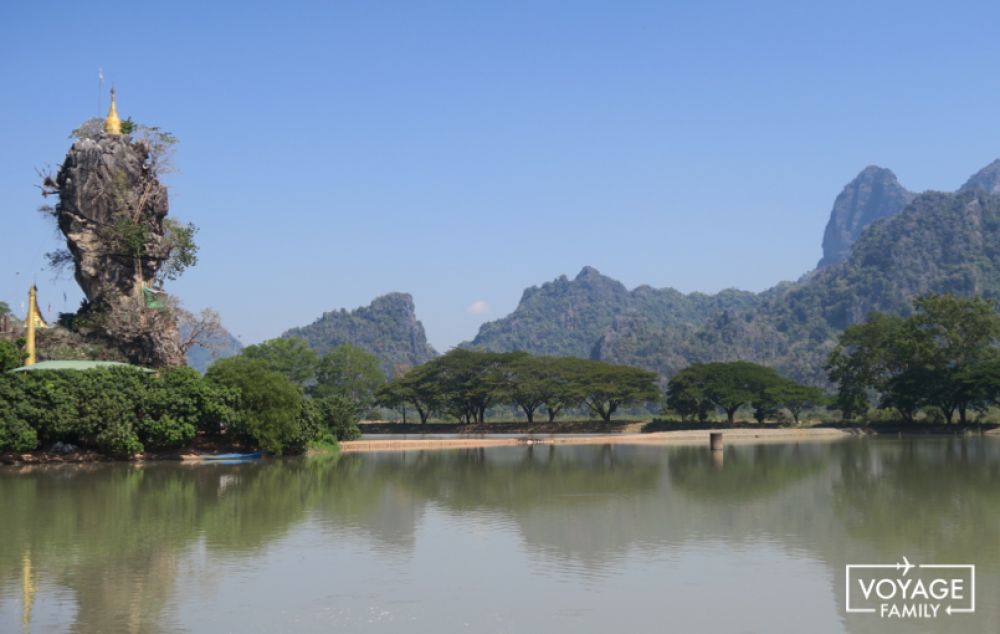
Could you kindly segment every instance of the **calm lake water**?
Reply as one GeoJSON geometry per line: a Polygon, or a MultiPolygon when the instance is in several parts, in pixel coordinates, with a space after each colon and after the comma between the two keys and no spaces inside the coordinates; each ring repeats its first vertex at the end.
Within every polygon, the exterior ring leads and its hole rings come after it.
{"type": "Polygon", "coordinates": [[[239,465],[114,465],[0,470],[0,632],[556,632],[990,632],[1000,632],[1000,439],[854,439],[845,442],[727,446],[721,461],[705,447],[603,446],[544,446],[348,455],[239,465]],[[904,555],[913,563],[976,564],[977,612],[899,623],[868,614],[845,614],[845,564],[898,562],[904,555]]]}

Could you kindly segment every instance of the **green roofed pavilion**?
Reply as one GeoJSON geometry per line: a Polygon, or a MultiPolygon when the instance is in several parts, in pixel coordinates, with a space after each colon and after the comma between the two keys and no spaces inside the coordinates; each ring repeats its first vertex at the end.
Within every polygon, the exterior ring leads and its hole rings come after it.
{"type": "Polygon", "coordinates": [[[115,367],[130,368],[145,372],[153,372],[149,369],[120,362],[104,361],[78,360],[52,360],[39,362],[31,365],[21,367],[11,370],[11,372],[30,372],[48,370],[56,371],[73,370],[86,370],[102,368],[111,368],[115,367]]]}

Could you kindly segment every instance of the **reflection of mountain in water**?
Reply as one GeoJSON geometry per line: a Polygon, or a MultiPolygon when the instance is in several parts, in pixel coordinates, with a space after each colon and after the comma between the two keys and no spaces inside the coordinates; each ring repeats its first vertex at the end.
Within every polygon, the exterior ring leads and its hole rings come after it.
{"type": "MultiPolygon", "coordinates": [[[[893,561],[905,554],[913,561],[977,563],[982,589],[1000,584],[1000,442],[958,438],[727,447],[721,466],[706,448],[633,446],[528,447],[342,456],[338,459],[281,461],[259,465],[199,467],[159,465],[142,468],[121,465],[17,472],[0,469],[0,499],[4,500],[6,521],[0,523],[0,608],[9,588],[20,587],[27,559],[34,579],[71,589],[77,603],[76,628],[82,631],[151,631],[176,629],[165,607],[174,599],[184,557],[195,550],[253,562],[278,541],[299,530],[309,530],[334,546],[349,536],[404,558],[415,549],[418,531],[430,511],[460,518],[492,517],[514,527],[526,549],[554,566],[578,568],[597,575],[632,552],[677,552],[693,548],[749,548],[764,542],[826,565],[832,590],[842,610],[843,565],[850,562],[893,561]]],[[[977,622],[1000,623],[1000,608],[982,600],[977,622]]],[[[883,631],[883,621],[847,620],[849,631],[883,631]]]]}

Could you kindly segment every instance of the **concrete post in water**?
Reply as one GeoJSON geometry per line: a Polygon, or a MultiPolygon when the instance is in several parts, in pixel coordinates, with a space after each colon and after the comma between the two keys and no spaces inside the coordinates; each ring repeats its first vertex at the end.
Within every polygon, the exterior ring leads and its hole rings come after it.
{"type": "Polygon", "coordinates": [[[713,451],[721,451],[723,448],[723,434],[720,432],[710,432],[710,449],[713,451]]]}

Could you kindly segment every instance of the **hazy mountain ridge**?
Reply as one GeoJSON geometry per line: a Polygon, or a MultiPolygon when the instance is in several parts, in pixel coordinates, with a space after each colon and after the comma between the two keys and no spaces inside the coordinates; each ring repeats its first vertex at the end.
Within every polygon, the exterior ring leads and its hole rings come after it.
{"type": "Polygon", "coordinates": [[[404,293],[390,293],[377,298],[368,306],[349,311],[345,309],[325,313],[311,324],[286,331],[282,337],[303,337],[320,355],[339,345],[348,344],[356,345],[378,356],[384,371],[391,376],[400,368],[412,367],[423,363],[437,356],[437,352],[428,344],[423,326],[416,317],[414,301],[411,295],[404,293]]]}
{"type": "Polygon", "coordinates": [[[630,291],[621,283],[603,275],[593,267],[585,266],[573,280],[563,276],[542,285],[526,289],[517,308],[508,316],[482,325],[476,338],[462,346],[496,351],[523,350],[538,354],[586,357],[591,356],[597,340],[620,319],[640,319],[654,326],[662,327],[696,323],[721,310],[751,307],[758,297],[750,292],[730,289],[715,295],[696,293],[686,295],[672,288],[657,289],[644,285],[630,291]]]}
{"type": "MultiPolygon", "coordinates": [[[[744,359],[768,364],[793,377],[817,383],[825,382],[824,361],[842,329],[865,319],[874,310],[906,315],[914,297],[932,292],[1000,298],[1000,194],[1000,164],[998,160],[972,177],[957,193],[927,192],[916,196],[902,188],[888,169],[869,167],[845,189],[866,212],[841,227],[869,219],[858,231],[843,259],[806,274],[797,282],[783,283],[759,294],[728,290],[716,295],[684,294],[672,289],[637,288],[632,291],[587,266],[573,281],[563,278],[526,290],[518,307],[510,316],[485,324],[469,346],[495,350],[523,350],[534,353],[584,356],[653,369],[667,376],[693,362],[744,359]],[[909,202],[891,214],[867,204],[876,199],[909,202]]],[[[842,192],[831,216],[846,209],[842,192]]]]}
{"type": "Polygon", "coordinates": [[[823,364],[838,335],[846,327],[864,320],[873,310],[906,315],[914,298],[927,293],[979,294],[1000,300],[1000,196],[971,191],[958,194],[931,192],[920,195],[899,214],[873,223],[859,238],[845,261],[821,270],[771,296],[749,311],[724,311],[697,329],[653,328],[642,322],[625,323],[606,334],[595,348],[594,357],[641,366],[669,375],[690,362],[742,359],[768,364],[791,376],[816,383],[824,382],[823,364]]]}

